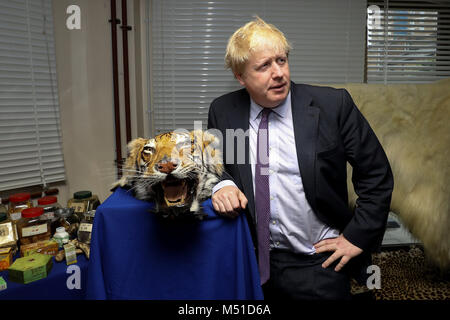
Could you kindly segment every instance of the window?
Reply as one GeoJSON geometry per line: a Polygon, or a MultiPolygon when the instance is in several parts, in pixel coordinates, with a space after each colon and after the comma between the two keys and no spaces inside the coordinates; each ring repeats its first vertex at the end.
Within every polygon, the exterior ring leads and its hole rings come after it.
{"type": "Polygon", "coordinates": [[[61,144],[61,136],[59,120],[59,109],[57,89],[55,54],[53,34],[52,4],[51,0],[41,0],[37,1],[25,0],[0,0],[0,190],[5,190],[36,185],[45,185],[51,182],[61,181],[65,179],[65,174],[61,144]]]}
{"type": "Polygon", "coordinates": [[[197,1],[175,0],[155,0],[148,3],[149,24],[151,43],[148,51],[151,68],[149,78],[151,85],[150,107],[152,135],[178,128],[193,129],[194,120],[202,121],[205,128],[209,106],[213,99],[227,92],[239,89],[239,85],[229,70],[225,70],[224,63],[225,50],[228,39],[236,29],[252,19],[256,15],[278,27],[286,36],[293,46],[289,59],[291,78],[294,82],[323,83],[364,82],[366,2],[358,0],[326,0],[304,1],[293,0],[263,1],[257,0],[235,1],[197,1]]]}
{"type": "Polygon", "coordinates": [[[368,1],[367,56],[367,83],[407,83],[430,82],[444,78],[450,77],[450,3],[446,1],[399,1],[386,0],[382,1],[368,1]]]}

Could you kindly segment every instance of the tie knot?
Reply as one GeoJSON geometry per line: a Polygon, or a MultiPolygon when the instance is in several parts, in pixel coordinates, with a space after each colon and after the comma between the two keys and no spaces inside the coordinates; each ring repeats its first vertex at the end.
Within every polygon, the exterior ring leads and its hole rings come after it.
{"type": "Polygon", "coordinates": [[[269,108],[263,108],[262,113],[262,119],[267,119],[268,116],[272,110],[269,108]]]}

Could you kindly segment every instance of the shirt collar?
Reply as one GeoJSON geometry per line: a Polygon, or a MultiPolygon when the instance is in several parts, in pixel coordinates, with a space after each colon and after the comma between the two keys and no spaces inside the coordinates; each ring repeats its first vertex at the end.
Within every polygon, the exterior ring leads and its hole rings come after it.
{"type": "MultiPolygon", "coordinates": [[[[289,91],[288,95],[284,101],[278,106],[274,108],[272,108],[272,111],[281,117],[285,117],[287,113],[288,109],[291,105],[291,92],[289,91]]],[[[250,97],[251,102],[250,111],[250,119],[252,120],[256,120],[261,112],[264,108],[259,105],[250,97]]]]}

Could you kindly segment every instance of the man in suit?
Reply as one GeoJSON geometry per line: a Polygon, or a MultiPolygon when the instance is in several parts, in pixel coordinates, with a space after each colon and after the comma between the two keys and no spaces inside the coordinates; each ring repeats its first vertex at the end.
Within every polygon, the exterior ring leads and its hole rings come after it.
{"type": "Polygon", "coordinates": [[[393,186],[393,177],[388,160],[372,129],[357,108],[346,90],[291,83],[288,61],[290,46],[283,34],[275,27],[257,18],[236,31],[229,40],[225,60],[244,89],[226,94],[214,100],[209,109],[208,128],[220,130],[223,138],[223,150],[226,173],[215,187],[212,199],[215,211],[233,217],[243,210],[247,216],[257,253],[262,285],[266,298],[311,299],[350,299],[350,276],[364,273],[371,253],[380,246],[387,220],[393,186]],[[346,162],[353,166],[352,182],[358,197],[354,213],[348,206],[346,162]],[[229,131],[246,133],[244,151],[236,141],[237,135],[231,136],[229,131]],[[245,152],[245,163],[239,160],[245,152]]]}

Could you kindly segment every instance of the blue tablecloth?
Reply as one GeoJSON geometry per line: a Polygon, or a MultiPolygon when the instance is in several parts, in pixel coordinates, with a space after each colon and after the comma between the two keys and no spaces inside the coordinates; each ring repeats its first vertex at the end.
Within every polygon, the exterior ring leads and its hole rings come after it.
{"type": "MultiPolygon", "coordinates": [[[[87,273],[88,261],[82,253],[77,256],[77,263],[67,266],[65,259],[61,262],[56,262],[53,257],[53,266],[47,277],[27,284],[22,284],[9,281],[9,275],[7,270],[0,272],[0,276],[2,276],[7,283],[7,289],[0,292],[0,300],[81,300],[85,298],[87,277],[87,273]],[[78,266],[79,270],[75,270],[74,265],[78,266]],[[79,282],[79,288],[74,286],[79,282]],[[79,279],[74,278],[79,276],[79,279]]],[[[20,255],[16,255],[15,260],[20,255]]]]}
{"type": "Polygon", "coordinates": [[[245,217],[241,215],[235,219],[225,218],[215,214],[210,199],[201,204],[208,215],[203,221],[192,221],[180,224],[163,221],[148,210],[152,208],[152,203],[138,200],[132,196],[131,191],[119,188],[96,210],[91,245],[91,253],[88,270],[87,299],[126,299],[195,300],[263,299],[256,259],[248,226],[245,217]]]}

